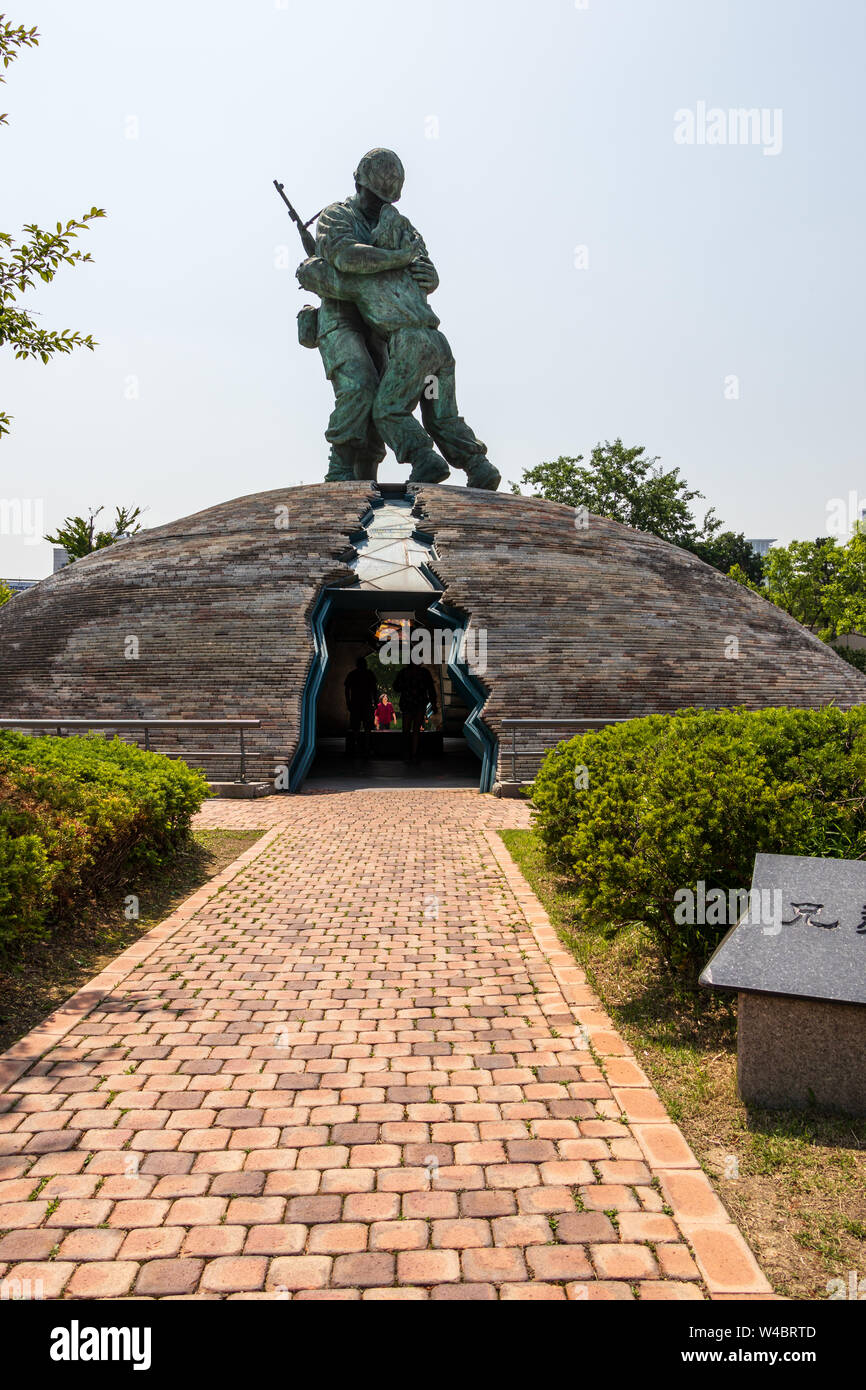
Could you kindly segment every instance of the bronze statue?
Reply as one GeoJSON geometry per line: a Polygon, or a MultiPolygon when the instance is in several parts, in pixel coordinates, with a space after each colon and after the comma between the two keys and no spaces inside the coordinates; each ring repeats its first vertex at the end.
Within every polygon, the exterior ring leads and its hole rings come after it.
{"type": "MultiPolygon", "coordinates": [[[[325,208],[318,218],[313,254],[297,269],[301,286],[321,297],[320,309],[304,308],[299,316],[299,335],[304,345],[318,347],[337,398],[326,435],[332,449],[327,480],[374,478],[388,444],[400,462],[411,464],[410,482],[438,483],[449,477],[449,464],[466,472],[468,486],[496,491],[501,475],[487,458],[486,449],[457,411],[454,355],[427,300],[440,283],[420,233],[393,207],[401,196],[405,174],[399,158],[391,150],[375,149],[363,157],[355,174],[355,196],[325,208]],[[420,404],[421,422],[413,414],[420,404]]],[[[307,252],[313,241],[294,209],[288,206],[301,231],[307,252]]]]}

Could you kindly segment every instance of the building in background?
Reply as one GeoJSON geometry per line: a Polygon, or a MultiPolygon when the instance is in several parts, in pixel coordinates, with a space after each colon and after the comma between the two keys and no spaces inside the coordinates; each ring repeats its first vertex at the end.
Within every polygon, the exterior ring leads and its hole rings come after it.
{"type": "MultiPolygon", "coordinates": [[[[0,580],[5,585],[15,594],[30,589],[42,581],[40,580],[7,578],[0,580]]],[[[56,573],[70,563],[67,553],[63,547],[53,547],[53,573],[56,573]]]]}
{"type": "Polygon", "coordinates": [[[10,578],[1,580],[0,583],[4,584],[14,594],[21,592],[35,586],[40,580],[34,580],[14,579],[10,578]]]}
{"type": "Polygon", "coordinates": [[[753,539],[747,538],[747,542],[758,555],[763,558],[767,555],[770,549],[776,542],[776,538],[764,539],[753,539]]]}

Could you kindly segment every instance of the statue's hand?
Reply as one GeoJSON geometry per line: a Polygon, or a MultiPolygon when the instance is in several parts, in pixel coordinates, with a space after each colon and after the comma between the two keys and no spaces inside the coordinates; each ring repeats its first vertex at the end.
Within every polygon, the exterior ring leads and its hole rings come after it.
{"type": "Polygon", "coordinates": [[[425,292],[429,293],[438,286],[438,274],[428,257],[418,256],[409,266],[410,272],[425,292]]]}
{"type": "Polygon", "coordinates": [[[312,292],[316,292],[315,287],[315,277],[311,267],[311,262],[313,258],[309,258],[299,266],[296,272],[296,277],[301,287],[312,292]]]}

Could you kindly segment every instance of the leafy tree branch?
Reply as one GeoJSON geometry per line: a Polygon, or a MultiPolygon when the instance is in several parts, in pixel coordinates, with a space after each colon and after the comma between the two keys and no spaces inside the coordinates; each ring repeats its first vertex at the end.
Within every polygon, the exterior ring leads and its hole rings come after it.
{"type": "MultiPolygon", "coordinates": [[[[63,265],[71,266],[91,260],[90,254],[73,245],[80,233],[88,229],[88,223],[105,215],[104,209],[93,207],[80,218],[56,223],[55,230],[47,231],[32,223],[23,226],[24,240],[18,241],[9,233],[0,231],[0,347],[9,346],[17,359],[36,358],[47,364],[55,354],[67,354],[80,346],[93,350],[96,344],[91,335],[67,328],[58,331],[41,328],[33,312],[18,301],[41,282],[49,283],[63,265]]],[[[21,48],[39,45],[38,29],[13,25],[0,13],[0,82],[5,82],[5,70],[19,56],[21,48]]],[[[0,437],[9,432],[10,416],[0,409],[0,437]]],[[[0,124],[7,124],[6,114],[0,116],[0,124]]]]}
{"type": "Polygon", "coordinates": [[[79,516],[67,517],[55,534],[44,536],[45,540],[64,549],[71,561],[105,548],[128,536],[134,535],[142,529],[138,519],[143,515],[140,507],[129,508],[118,506],[115,511],[114,524],[107,530],[96,531],[96,520],[105,508],[90,509],[86,518],[79,516]]]}

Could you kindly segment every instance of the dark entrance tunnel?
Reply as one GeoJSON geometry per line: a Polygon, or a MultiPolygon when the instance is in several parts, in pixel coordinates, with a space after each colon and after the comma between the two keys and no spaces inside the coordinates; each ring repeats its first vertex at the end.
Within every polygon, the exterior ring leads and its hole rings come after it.
{"type": "Polygon", "coordinates": [[[488,693],[483,681],[484,661],[479,664],[466,617],[444,603],[443,587],[433,567],[437,558],[432,535],[419,528],[415,501],[404,486],[382,484],[352,537],[356,583],[323,589],[310,618],[315,652],[304,692],[299,746],[290,771],[290,789],[295,792],[307,781],[351,780],[359,785],[471,786],[487,793],[493,787],[498,741],[480,718],[488,693]],[[361,655],[367,658],[379,692],[390,691],[395,708],[399,709],[400,668],[424,666],[432,679],[435,698],[415,747],[410,750],[401,727],[375,731],[348,744],[349,718],[344,683],[361,655]],[[421,756],[407,768],[405,758],[412,750],[421,756]]]}
{"type": "Polygon", "coordinates": [[[332,607],[322,631],[328,658],[316,702],[315,750],[307,780],[311,786],[347,782],[357,786],[479,787],[483,770],[481,757],[466,738],[466,724],[475,707],[470,695],[448,667],[453,644],[451,628],[426,607],[394,606],[381,594],[377,610],[332,607]],[[404,731],[394,684],[401,666],[392,659],[399,651],[408,655],[412,650],[429,658],[423,662],[432,678],[437,698],[437,713],[425,722],[418,745],[418,761],[408,764],[410,749],[408,736],[404,731]],[[380,693],[388,692],[395,711],[395,723],[389,730],[374,730],[368,738],[350,735],[344,683],[361,655],[366,658],[380,693]]]}

